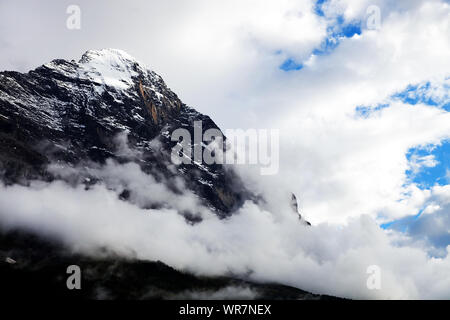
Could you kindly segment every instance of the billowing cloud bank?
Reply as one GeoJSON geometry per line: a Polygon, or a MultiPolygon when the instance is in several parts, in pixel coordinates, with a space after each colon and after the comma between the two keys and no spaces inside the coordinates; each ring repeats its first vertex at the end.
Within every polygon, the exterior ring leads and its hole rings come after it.
{"type": "MultiPolygon", "coordinates": [[[[219,220],[215,215],[199,205],[193,195],[175,195],[151,177],[141,172],[136,164],[118,165],[110,161],[105,167],[96,169],[96,175],[105,178],[105,184],[96,185],[87,191],[84,185],[73,186],[60,181],[51,183],[35,182],[29,187],[18,186],[0,187],[0,219],[3,225],[11,228],[20,227],[64,241],[73,250],[95,255],[99,248],[105,247],[120,254],[140,259],[159,260],[177,268],[200,274],[215,275],[231,274],[259,281],[275,281],[299,287],[316,293],[329,294],[353,298],[450,298],[450,255],[440,258],[430,258],[427,254],[427,244],[404,235],[382,230],[369,215],[353,219],[346,225],[319,224],[313,227],[305,227],[287,206],[276,203],[269,203],[263,208],[249,202],[236,214],[225,220],[219,220]],[[202,213],[203,221],[197,224],[188,224],[175,208],[144,209],[152,200],[161,201],[162,192],[174,203],[182,203],[202,213]],[[377,265],[381,270],[381,290],[368,290],[366,283],[368,278],[367,267],[377,265]],[[129,203],[119,199],[119,194],[125,185],[135,195],[129,203]],[[269,212],[268,207],[279,207],[277,211],[269,212]]],[[[450,203],[450,193],[447,189],[445,197],[450,203]]]]}

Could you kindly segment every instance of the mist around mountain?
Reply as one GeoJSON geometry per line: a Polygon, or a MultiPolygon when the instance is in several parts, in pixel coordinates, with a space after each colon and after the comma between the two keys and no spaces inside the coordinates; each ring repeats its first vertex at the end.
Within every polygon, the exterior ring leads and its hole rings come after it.
{"type": "MultiPolygon", "coordinates": [[[[27,196],[22,198],[32,209],[34,217],[8,210],[8,205],[16,205],[11,197],[1,208],[0,262],[2,291],[10,297],[56,297],[90,299],[225,299],[229,298],[250,299],[314,299],[327,298],[277,283],[251,282],[245,274],[201,275],[177,265],[175,269],[170,266],[170,259],[164,259],[164,252],[156,253],[148,248],[142,253],[135,245],[145,248],[153,232],[177,232],[169,223],[166,229],[135,230],[135,223],[146,215],[155,215],[159,219],[177,219],[177,223],[188,225],[201,224],[203,219],[214,217],[221,221],[234,214],[248,201],[256,203],[264,200],[248,189],[233,169],[220,164],[198,163],[175,165],[171,162],[171,151],[177,143],[169,135],[177,128],[185,128],[194,134],[195,123],[202,123],[202,130],[215,129],[220,130],[210,118],[185,105],[166,85],[161,77],[148,69],[125,52],[116,49],[88,50],[79,61],[54,60],[25,74],[11,71],[0,73],[0,170],[3,194],[18,188],[24,191],[43,192],[52,197],[51,203],[43,197],[34,205],[27,196]],[[108,235],[108,220],[117,218],[102,201],[96,204],[91,217],[82,214],[84,205],[90,206],[88,199],[82,199],[91,192],[100,192],[114,199],[114,209],[119,211],[134,208],[140,212],[131,214],[129,224],[124,216],[119,233],[108,235]],[[78,264],[83,272],[83,291],[69,291],[66,286],[66,267],[78,264]],[[74,218],[89,226],[86,232],[99,234],[97,239],[72,234],[71,228],[79,229],[79,225],[70,223],[74,218]],[[72,207],[59,196],[55,187],[71,193],[85,193],[75,199],[81,205],[72,207]],[[120,233],[145,232],[145,237],[131,244],[120,233]],[[58,218],[51,217],[51,205],[56,205],[58,218]]],[[[167,252],[177,243],[167,243],[167,252]]],[[[141,228],[149,222],[142,220],[141,228]]]]}

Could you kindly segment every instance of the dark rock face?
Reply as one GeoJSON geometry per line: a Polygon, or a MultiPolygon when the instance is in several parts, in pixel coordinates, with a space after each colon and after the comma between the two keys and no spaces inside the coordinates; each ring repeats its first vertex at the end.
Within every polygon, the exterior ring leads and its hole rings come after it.
{"type": "MultiPolygon", "coordinates": [[[[219,216],[226,216],[251,197],[235,174],[216,164],[185,164],[175,167],[170,162],[171,149],[177,142],[172,140],[170,135],[176,128],[186,128],[194,137],[194,121],[202,121],[203,132],[210,128],[219,129],[210,118],[185,105],[166,85],[160,76],[144,67],[127,54],[119,50],[107,49],[99,51],[87,51],[78,62],[61,60],[55,60],[25,74],[14,72],[0,72],[0,173],[5,183],[25,183],[30,179],[41,179],[52,180],[58,177],[48,171],[47,166],[51,163],[62,163],[72,166],[93,162],[100,165],[110,158],[120,162],[130,161],[129,157],[118,152],[115,137],[120,134],[127,134],[127,147],[140,153],[139,159],[130,159],[139,164],[144,172],[166,179],[181,177],[188,189],[192,190],[207,206],[216,211],[219,216]]],[[[92,182],[96,177],[89,177],[92,182]]]]}
{"type": "Polygon", "coordinates": [[[305,220],[304,219],[301,214],[299,210],[298,200],[297,199],[296,195],[292,193],[291,196],[291,203],[290,203],[292,211],[296,214],[298,215],[300,221],[305,224],[309,226],[311,226],[311,223],[305,220]]]}

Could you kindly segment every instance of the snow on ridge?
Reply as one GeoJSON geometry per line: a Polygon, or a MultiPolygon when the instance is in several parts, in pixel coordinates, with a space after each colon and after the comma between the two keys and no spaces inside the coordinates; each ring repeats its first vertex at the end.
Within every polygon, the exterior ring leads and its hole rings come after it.
{"type": "Polygon", "coordinates": [[[148,73],[146,68],[134,58],[122,50],[114,49],[103,49],[101,50],[90,50],[83,54],[83,55],[79,62],[80,68],[80,78],[86,78],[105,85],[122,89],[127,89],[133,85],[133,77],[137,77],[140,73],[145,75],[148,73]]]}
{"type": "MultiPolygon", "coordinates": [[[[117,88],[121,90],[128,89],[135,84],[134,80],[140,75],[151,80],[152,83],[159,82],[163,82],[162,78],[153,71],[149,69],[142,63],[124,51],[119,49],[110,49],[93,50],[89,50],[83,54],[77,65],[80,67],[78,77],[90,80],[99,84],[117,88]]],[[[159,99],[161,95],[153,85],[151,89],[157,94],[159,99]]]]}
{"type": "Polygon", "coordinates": [[[81,64],[86,64],[109,65],[119,67],[128,67],[131,65],[135,65],[141,71],[146,71],[147,69],[144,64],[138,61],[133,57],[124,51],[119,49],[115,49],[107,48],[109,49],[93,50],[89,50],[83,54],[79,62],[81,64]]]}
{"type": "Polygon", "coordinates": [[[95,84],[94,88],[97,94],[101,94],[105,91],[107,87],[115,88],[116,90],[126,94],[128,90],[136,85],[136,80],[142,77],[151,81],[147,88],[153,91],[159,101],[165,95],[158,90],[161,83],[165,86],[163,80],[160,76],[123,50],[109,48],[98,50],[89,50],[84,53],[78,62],[59,59],[54,60],[44,65],[44,66],[68,77],[77,78],[90,81],[95,84]]]}

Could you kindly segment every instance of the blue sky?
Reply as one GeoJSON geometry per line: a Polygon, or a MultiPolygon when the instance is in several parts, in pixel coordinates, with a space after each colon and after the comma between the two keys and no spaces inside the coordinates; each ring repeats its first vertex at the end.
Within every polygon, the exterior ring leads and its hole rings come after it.
{"type": "MultiPolygon", "coordinates": [[[[439,144],[433,145],[417,146],[409,149],[406,155],[408,162],[412,164],[410,169],[406,171],[407,179],[406,184],[415,184],[420,190],[430,190],[436,186],[444,186],[450,184],[450,140],[443,140],[439,144]]],[[[450,103],[449,95],[450,91],[448,83],[444,83],[440,88],[442,93],[439,95],[432,94],[434,88],[432,83],[428,81],[422,84],[411,84],[403,91],[393,95],[392,99],[401,101],[413,107],[418,104],[422,104],[449,111],[450,103]]],[[[391,229],[407,233],[413,235],[414,230],[420,229],[421,225],[427,223],[431,219],[428,215],[424,217],[422,214],[428,204],[427,202],[416,212],[411,212],[412,215],[380,225],[385,229],[391,229]]],[[[432,239],[427,234],[421,234],[422,237],[434,241],[434,245],[445,248],[450,242],[450,234],[445,236],[445,232],[432,239]]],[[[388,103],[373,108],[359,107],[357,110],[361,116],[368,116],[372,112],[388,107],[388,103]]],[[[440,214],[440,218],[448,219],[448,213],[444,212],[440,214]]]]}
{"type": "Polygon", "coordinates": [[[418,147],[410,149],[406,156],[410,162],[415,157],[423,158],[431,155],[436,165],[421,167],[417,173],[412,170],[407,171],[408,178],[420,188],[423,189],[428,189],[436,185],[445,185],[450,183],[449,178],[447,175],[450,168],[450,141],[446,140],[439,145],[435,146],[418,147]]]}
{"type": "MultiPolygon", "coordinates": [[[[312,49],[311,54],[317,56],[329,54],[336,48],[337,48],[342,40],[346,38],[350,38],[356,35],[360,35],[362,31],[362,21],[358,20],[346,21],[342,14],[337,15],[337,17],[330,19],[325,18],[322,6],[328,1],[324,0],[318,0],[313,11],[319,16],[327,20],[327,35],[317,48],[312,49]]],[[[301,61],[296,61],[296,59],[292,57],[288,57],[278,68],[287,72],[292,71],[297,71],[303,69],[304,65],[301,61]]]]}

